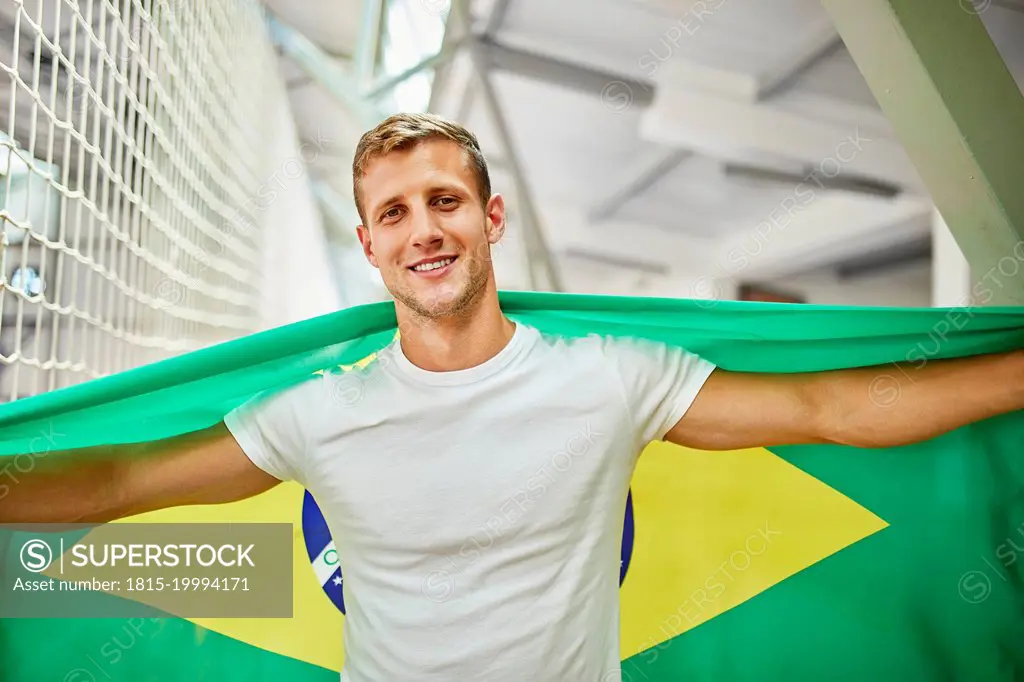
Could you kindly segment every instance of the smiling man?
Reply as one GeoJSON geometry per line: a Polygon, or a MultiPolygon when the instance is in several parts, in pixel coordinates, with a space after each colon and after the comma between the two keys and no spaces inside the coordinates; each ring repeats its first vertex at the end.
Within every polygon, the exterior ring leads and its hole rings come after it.
{"type": "Polygon", "coordinates": [[[502,238],[505,228],[505,207],[502,195],[492,195],[486,162],[473,135],[454,125],[434,118],[406,116],[393,119],[363,136],[357,148],[353,168],[355,201],[363,224],[356,229],[368,261],[379,269],[384,283],[402,310],[398,323],[408,343],[432,349],[421,365],[428,369],[448,369],[458,365],[471,366],[496,353],[511,337],[514,325],[501,314],[491,261],[491,247],[502,238]],[[430,324],[435,320],[447,320],[445,325],[430,324]],[[492,334],[499,327],[502,334],[492,334]]]}
{"type": "Polygon", "coordinates": [[[622,337],[557,338],[507,318],[500,307],[490,255],[506,228],[504,199],[491,191],[486,163],[475,137],[462,127],[433,115],[393,115],[361,138],[353,167],[361,246],[393,295],[401,336],[358,372],[364,380],[359,401],[336,401],[338,376],[329,374],[283,391],[257,396],[208,430],[146,445],[93,448],[76,456],[47,458],[0,502],[0,523],[110,520],[161,507],[228,502],[258,494],[285,480],[297,481],[313,494],[328,523],[345,577],[344,672],[346,682],[394,680],[517,682],[619,682],[619,562],[625,501],[634,467],[645,445],[657,439],[710,450],[805,443],[882,447],[909,443],[1024,406],[1023,352],[933,362],[907,371],[898,403],[881,408],[869,399],[871,382],[891,369],[862,368],[813,374],[763,375],[729,372],[684,349],[622,337]]]}

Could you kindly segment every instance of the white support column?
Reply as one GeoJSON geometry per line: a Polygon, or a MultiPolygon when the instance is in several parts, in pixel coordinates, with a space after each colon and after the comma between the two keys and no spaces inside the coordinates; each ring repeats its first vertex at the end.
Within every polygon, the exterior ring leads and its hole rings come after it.
{"type": "Polygon", "coordinates": [[[969,264],[937,208],[932,211],[932,306],[937,307],[966,306],[971,304],[971,272],[969,264]]]}
{"type": "Polygon", "coordinates": [[[300,149],[294,120],[285,99],[277,102],[275,129],[277,134],[268,138],[269,154],[275,161],[274,169],[253,192],[262,200],[256,217],[261,223],[264,262],[259,265],[264,273],[261,316],[265,328],[275,327],[333,312],[341,307],[340,293],[336,288],[328,258],[328,244],[311,185],[309,166],[321,152],[314,150],[312,159],[309,151],[300,149]]]}
{"type": "Polygon", "coordinates": [[[491,79],[490,64],[478,45],[471,45],[472,60],[480,93],[483,95],[490,118],[498,134],[502,148],[502,158],[506,162],[513,177],[524,220],[523,238],[528,261],[525,265],[530,275],[531,288],[558,292],[564,290],[533,195],[518,155],[512,135],[491,79]]]}
{"type": "Polygon", "coordinates": [[[981,305],[1024,305],[1024,277],[1020,265],[1024,234],[1024,194],[1020,190],[1020,179],[1024,171],[1024,97],[978,13],[990,3],[946,2],[927,0],[821,0],[821,6],[828,13],[909,159],[913,162],[934,201],[977,275],[977,296],[981,305]]]}

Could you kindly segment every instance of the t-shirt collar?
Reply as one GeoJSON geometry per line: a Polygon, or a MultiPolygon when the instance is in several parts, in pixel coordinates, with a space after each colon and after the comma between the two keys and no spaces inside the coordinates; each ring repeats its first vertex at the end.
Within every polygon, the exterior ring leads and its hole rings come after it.
{"type": "Polygon", "coordinates": [[[404,375],[421,383],[438,386],[464,385],[480,381],[496,373],[508,365],[528,344],[529,330],[520,323],[514,322],[515,328],[510,341],[495,355],[478,365],[464,369],[447,371],[433,371],[422,368],[412,363],[405,354],[398,339],[393,342],[390,351],[395,367],[404,375]]]}

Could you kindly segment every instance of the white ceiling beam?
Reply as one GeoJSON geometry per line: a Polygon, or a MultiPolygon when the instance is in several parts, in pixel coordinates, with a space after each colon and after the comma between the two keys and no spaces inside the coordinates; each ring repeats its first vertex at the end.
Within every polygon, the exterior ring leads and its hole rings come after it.
{"type": "Polygon", "coordinates": [[[471,54],[467,50],[454,56],[444,69],[445,76],[442,82],[436,84],[431,93],[430,111],[434,112],[462,123],[467,121],[471,109],[475,102],[477,92],[471,54]]]}
{"type": "Polygon", "coordinates": [[[761,88],[760,80],[753,75],[734,71],[709,67],[680,58],[675,58],[660,65],[654,76],[658,88],[666,85],[679,91],[697,91],[749,102],[756,100],[761,88]]]}
{"type": "Polygon", "coordinates": [[[658,147],[642,155],[638,163],[630,165],[619,175],[608,194],[592,207],[588,213],[589,221],[600,222],[613,217],[628,200],[643,193],[676,168],[689,156],[689,152],[673,148],[666,149],[658,147]]]}
{"type": "Polygon", "coordinates": [[[761,163],[773,157],[781,161],[787,159],[811,166],[818,176],[834,177],[842,172],[869,177],[906,187],[913,187],[916,172],[898,142],[873,132],[869,135],[858,126],[844,126],[786,110],[768,103],[747,102],[690,88],[677,88],[670,82],[662,82],[656,90],[652,105],[641,114],[640,135],[654,142],[671,144],[723,159],[761,163]]]}
{"type": "Polygon", "coordinates": [[[494,37],[501,29],[507,15],[510,0],[491,0],[491,5],[486,14],[486,23],[483,31],[483,35],[489,37],[494,37]]]}
{"type": "Polygon", "coordinates": [[[487,57],[490,67],[496,71],[511,73],[527,78],[563,87],[571,91],[580,92],[597,97],[608,98],[610,87],[618,88],[617,93],[628,91],[631,105],[644,108],[650,103],[653,90],[649,84],[641,80],[627,77],[600,69],[547,56],[505,45],[486,36],[479,39],[481,51],[487,57]]]}
{"type": "Polygon", "coordinates": [[[794,84],[802,75],[821,59],[842,46],[842,41],[829,18],[825,15],[818,24],[805,32],[797,35],[788,45],[788,52],[770,69],[759,76],[757,98],[762,101],[767,100],[794,84]]]}
{"type": "MultiPolygon", "coordinates": [[[[477,93],[473,49],[457,49],[449,60],[440,64],[436,70],[431,91],[429,110],[462,123],[467,121],[477,93]]],[[[442,48],[448,47],[456,41],[461,48],[476,40],[473,36],[473,9],[480,9],[479,2],[473,3],[469,0],[452,0],[442,48]]],[[[493,7],[491,11],[498,11],[498,7],[493,7]]]]}
{"type": "Polygon", "coordinates": [[[792,196],[783,200],[756,225],[746,229],[730,232],[705,252],[714,273],[739,281],[785,276],[907,242],[930,233],[931,205],[927,200],[907,197],[890,200],[855,197],[840,193],[817,193],[808,187],[798,187],[792,196]]]}
{"type": "Polygon", "coordinates": [[[380,120],[380,114],[372,103],[366,101],[360,93],[357,80],[348,65],[343,65],[328,55],[315,43],[294,28],[274,16],[268,16],[268,23],[273,43],[305,72],[319,83],[349,111],[353,117],[369,128],[380,120]]]}
{"type": "Polygon", "coordinates": [[[705,239],[688,235],[677,235],[658,228],[636,223],[610,220],[599,223],[590,222],[583,210],[567,206],[545,207],[544,212],[547,224],[555,228],[549,231],[550,247],[555,254],[567,251],[586,252],[605,255],[609,259],[624,261],[632,260],[671,270],[681,268],[701,268],[704,261],[703,255],[715,244],[715,240],[705,239]]]}
{"type": "Polygon", "coordinates": [[[382,37],[384,0],[363,0],[359,34],[354,61],[354,69],[355,77],[360,87],[366,87],[372,82],[382,37]]]}

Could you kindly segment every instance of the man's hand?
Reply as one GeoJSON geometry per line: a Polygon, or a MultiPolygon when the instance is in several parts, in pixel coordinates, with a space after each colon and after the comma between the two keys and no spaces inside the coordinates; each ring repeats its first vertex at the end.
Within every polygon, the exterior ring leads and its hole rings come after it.
{"type": "Polygon", "coordinates": [[[831,443],[865,447],[891,447],[929,439],[958,427],[1024,407],[1024,351],[931,361],[922,366],[899,364],[801,374],[757,374],[714,370],[685,416],[667,434],[664,440],[697,449],[722,450],[789,444],[831,443]]]}

